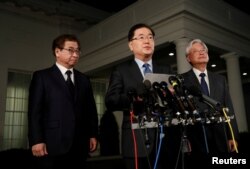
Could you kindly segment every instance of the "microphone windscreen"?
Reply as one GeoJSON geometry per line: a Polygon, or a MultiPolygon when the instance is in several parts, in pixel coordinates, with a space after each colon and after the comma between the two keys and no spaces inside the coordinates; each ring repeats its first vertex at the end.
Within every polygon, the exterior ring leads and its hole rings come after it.
{"type": "Polygon", "coordinates": [[[152,85],[153,89],[159,89],[160,88],[160,84],[158,82],[154,82],[152,85]]]}
{"type": "Polygon", "coordinates": [[[160,85],[163,89],[167,89],[168,87],[168,86],[167,82],[163,81],[159,83],[161,84],[160,85]]]}
{"type": "Polygon", "coordinates": [[[179,83],[183,84],[184,83],[184,79],[182,75],[178,74],[177,73],[176,77],[179,82],[179,83]]]}
{"type": "Polygon", "coordinates": [[[138,96],[141,96],[145,94],[146,93],[146,89],[144,83],[138,83],[137,86],[136,90],[138,94],[138,96]]]}
{"type": "Polygon", "coordinates": [[[177,78],[174,76],[170,76],[168,80],[169,80],[169,83],[173,86],[174,86],[178,85],[177,78]]]}
{"type": "Polygon", "coordinates": [[[148,80],[144,80],[144,82],[143,82],[147,90],[148,88],[148,91],[151,87],[151,82],[148,80]]]}

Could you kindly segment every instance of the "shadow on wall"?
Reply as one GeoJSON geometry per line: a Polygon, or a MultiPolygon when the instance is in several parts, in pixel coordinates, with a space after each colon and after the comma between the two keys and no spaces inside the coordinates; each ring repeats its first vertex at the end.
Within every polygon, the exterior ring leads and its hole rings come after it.
{"type": "Polygon", "coordinates": [[[102,156],[111,156],[118,155],[120,154],[119,145],[119,130],[118,125],[116,121],[116,119],[113,113],[107,110],[103,115],[100,122],[99,131],[100,150],[101,157],[102,156]]]}

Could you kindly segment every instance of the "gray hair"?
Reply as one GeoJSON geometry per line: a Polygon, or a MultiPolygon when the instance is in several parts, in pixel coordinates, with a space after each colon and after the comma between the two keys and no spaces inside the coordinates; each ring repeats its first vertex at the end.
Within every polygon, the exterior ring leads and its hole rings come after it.
{"type": "Polygon", "coordinates": [[[187,46],[186,49],[186,54],[185,52],[186,58],[189,54],[191,49],[194,44],[199,43],[204,47],[207,52],[208,52],[208,49],[206,45],[202,40],[198,39],[193,39],[195,40],[190,41],[187,46]]]}

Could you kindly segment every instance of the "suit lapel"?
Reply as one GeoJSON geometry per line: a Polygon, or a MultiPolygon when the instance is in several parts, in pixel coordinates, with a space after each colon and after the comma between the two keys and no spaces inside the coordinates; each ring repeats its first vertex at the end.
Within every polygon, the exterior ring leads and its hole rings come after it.
{"type": "Polygon", "coordinates": [[[141,73],[140,69],[135,61],[133,60],[130,64],[130,69],[127,71],[130,71],[130,73],[135,81],[140,82],[144,81],[143,80],[143,75],[141,73]]]}
{"type": "Polygon", "coordinates": [[[55,65],[53,65],[52,68],[52,72],[54,77],[53,77],[58,83],[59,81],[59,85],[60,83],[63,89],[63,92],[66,91],[66,94],[70,97],[72,97],[70,90],[67,85],[65,80],[61,72],[57,66],[55,65]]]}
{"type": "MultiPolygon", "coordinates": [[[[57,66],[55,65],[53,65],[52,70],[54,78],[54,79],[62,84],[64,84],[62,83],[66,81],[65,80],[61,72],[57,66]]],[[[66,82],[65,85],[66,87],[66,82]]]]}
{"type": "Polygon", "coordinates": [[[194,70],[190,70],[188,73],[188,79],[189,77],[188,83],[191,83],[193,87],[193,84],[195,86],[199,86],[200,90],[201,88],[199,81],[196,76],[194,72],[192,71],[194,70]]]}
{"type": "MultiPolygon", "coordinates": [[[[212,96],[216,95],[216,79],[214,79],[214,76],[210,73],[212,72],[208,72],[209,84],[210,93],[210,97],[214,97],[212,96]]],[[[190,70],[188,73],[188,83],[192,83],[192,85],[199,86],[199,89],[202,90],[199,81],[195,75],[196,74],[192,71],[194,70],[190,70]]]]}
{"type": "Polygon", "coordinates": [[[212,97],[216,95],[216,88],[217,84],[216,86],[216,80],[215,80],[213,75],[209,72],[208,73],[209,83],[210,93],[210,97],[212,97]]]}

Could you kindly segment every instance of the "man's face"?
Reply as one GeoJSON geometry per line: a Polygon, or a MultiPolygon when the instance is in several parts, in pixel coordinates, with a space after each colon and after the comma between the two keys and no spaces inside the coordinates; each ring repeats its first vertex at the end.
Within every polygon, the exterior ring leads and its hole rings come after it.
{"type": "Polygon", "coordinates": [[[154,52],[154,45],[155,47],[154,37],[152,34],[152,32],[147,28],[140,28],[135,31],[133,39],[129,42],[129,46],[130,50],[134,53],[135,57],[141,60],[146,60],[144,61],[151,59],[152,56],[154,52]]]}
{"type": "Polygon", "coordinates": [[[207,64],[209,60],[208,52],[207,51],[202,44],[198,43],[194,43],[192,47],[188,56],[187,57],[188,63],[189,61],[192,65],[203,64],[207,64]]]}
{"type": "Polygon", "coordinates": [[[75,66],[77,64],[79,57],[80,53],[78,45],[78,43],[73,41],[66,41],[63,49],[56,48],[55,50],[56,58],[57,62],[67,68],[71,68],[75,66]]]}

